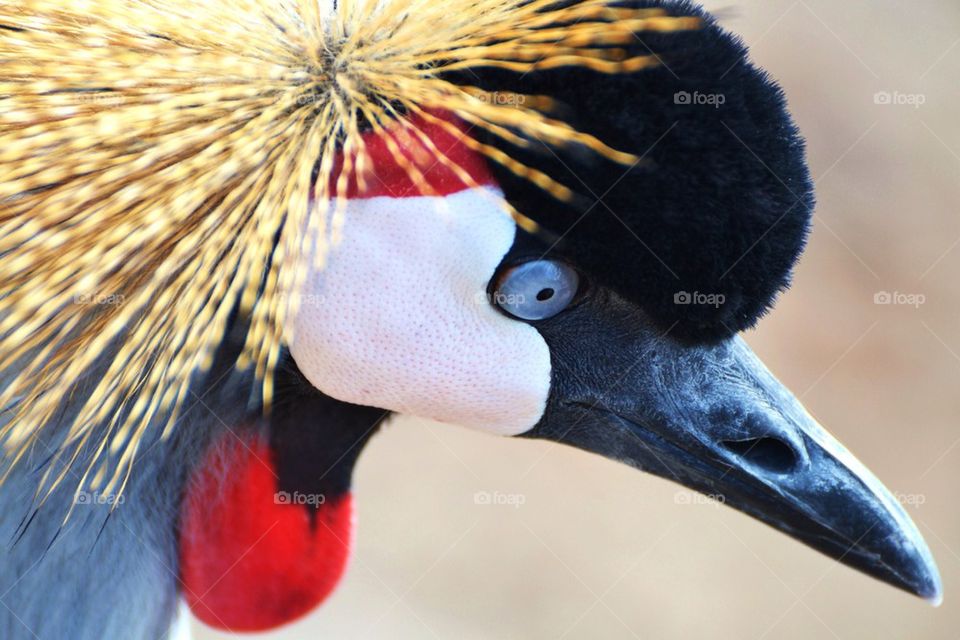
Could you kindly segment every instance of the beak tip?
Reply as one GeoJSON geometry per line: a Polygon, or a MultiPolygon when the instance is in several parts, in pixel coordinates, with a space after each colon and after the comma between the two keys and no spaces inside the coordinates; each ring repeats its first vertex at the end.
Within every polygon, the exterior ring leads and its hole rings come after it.
{"type": "Polygon", "coordinates": [[[924,578],[921,582],[921,587],[918,594],[934,607],[939,607],[943,601],[943,588],[941,575],[937,564],[929,547],[921,536],[921,543],[919,550],[924,562],[922,563],[924,567],[924,578]]]}
{"type": "Polygon", "coordinates": [[[941,576],[936,562],[929,547],[912,520],[908,516],[906,522],[903,526],[908,530],[912,530],[909,543],[900,548],[907,553],[889,566],[895,568],[895,577],[892,583],[904,589],[925,600],[934,607],[939,607],[943,600],[943,590],[941,576]]]}
{"type": "Polygon", "coordinates": [[[937,566],[928,549],[924,543],[918,550],[920,556],[917,560],[910,589],[913,593],[925,600],[934,607],[939,607],[943,601],[943,590],[941,577],[937,566]]]}
{"type": "Polygon", "coordinates": [[[919,595],[931,605],[936,608],[942,604],[943,600],[943,590],[940,576],[936,566],[931,564],[930,569],[929,579],[925,586],[921,589],[919,595]]]}
{"type": "Polygon", "coordinates": [[[932,595],[925,598],[929,604],[935,608],[939,608],[943,602],[943,598],[942,591],[937,591],[932,595]]]}

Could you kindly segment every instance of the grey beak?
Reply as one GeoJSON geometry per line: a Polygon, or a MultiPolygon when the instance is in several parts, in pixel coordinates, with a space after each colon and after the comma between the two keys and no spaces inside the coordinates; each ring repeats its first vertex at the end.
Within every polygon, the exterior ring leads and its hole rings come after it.
{"type": "Polygon", "coordinates": [[[538,326],[554,353],[554,391],[543,420],[529,435],[563,442],[610,457],[713,496],[841,562],[937,604],[943,598],[939,573],[926,543],[903,507],[866,467],[810,416],[797,399],[775,378],[739,336],[709,345],[690,345],[672,339],[652,327],[633,306],[610,293],[570,311],[571,317],[538,326]],[[591,327],[590,332],[568,330],[572,326],[591,327]]]}

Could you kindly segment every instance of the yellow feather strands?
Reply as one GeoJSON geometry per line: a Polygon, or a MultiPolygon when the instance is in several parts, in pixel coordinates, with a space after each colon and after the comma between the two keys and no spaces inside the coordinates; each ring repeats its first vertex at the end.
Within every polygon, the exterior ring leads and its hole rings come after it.
{"type": "MultiPolygon", "coordinates": [[[[0,434],[10,462],[21,460],[105,352],[113,358],[82,398],[79,411],[58,440],[54,454],[71,463],[85,447],[95,460],[78,473],[80,487],[95,486],[108,493],[122,491],[148,428],[170,432],[189,397],[191,381],[208,369],[235,307],[251,323],[238,367],[254,368],[269,406],[274,368],[297,306],[294,294],[311,258],[321,264],[341,230],[342,206],[319,212],[309,202],[338,203],[352,178],[362,183],[373,170],[360,133],[362,122],[387,139],[395,159],[427,193],[422,173],[400,151],[400,145],[418,144],[450,168],[453,163],[399,115],[443,108],[484,131],[557,145],[576,142],[623,163],[633,159],[549,116],[548,101],[531,96],[510,101],[441,79],[444,72],[494,66],[520,72],[570,66],[622,74],[656,64],[652,57],[628,57],[621,47],[644,30],[667,31],[696,28],[696,20],[613,6],[613,0],[585,0],[566,6],[543,0],[344,0],[326,9],[316,0],[0,0],[0,369],[8,373],[0,398],[10,417],[0,434]],[[330,187],[337,149],[344,153],[344,169],[330,187]]],[[[465,142],[480,153],[560,197],[570,197],[562,185],[468,136],[465,142]]],[[[58,486],[67,470],[42,483],[58,486]]]]}

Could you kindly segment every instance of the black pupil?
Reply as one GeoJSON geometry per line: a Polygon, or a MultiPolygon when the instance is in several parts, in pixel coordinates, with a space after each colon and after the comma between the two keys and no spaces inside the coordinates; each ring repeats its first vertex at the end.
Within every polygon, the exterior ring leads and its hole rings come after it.
{"type": "Polygon", "coordinates": [[[553,288],[545,288],[538,293],[536,297],[538,301],[546,301],[553,297],[555,292],[553,288]]]}

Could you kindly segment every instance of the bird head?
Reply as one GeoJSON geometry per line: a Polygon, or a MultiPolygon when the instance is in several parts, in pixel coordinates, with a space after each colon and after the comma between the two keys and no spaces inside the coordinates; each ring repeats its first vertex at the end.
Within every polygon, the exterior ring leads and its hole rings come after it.
{"type": "MultiPolygon", "coordinates": [[[[140,325],[135,314],[100,320],[105,341],[143,334],[145,372],[158,369],[157,379],[110,372],[90,397],[113,401],[112,383],[156,390],[157,407],[121,404],[117,415],[152,418],[186,392],[190,374],[216,372],[219,358],[270,380],[236,424],[224,424],[192,466],[178,525],[183,591],[195,614],[211,625],[236,630],[267,629],[302,615],[330,594],[344,570],[352,534],[351,475],[358,455],[377,426],[390,414],[412,415],[504,436],[543,439],[582,449],[701,491],[856,569],[932,601],[940,599],[940,578],[923,537],[890,492],[810,415],[754,354],[740,335],[768,311],[786,286],[809,230],[814,200],[802,142],[778,85],[749,61],[743,44],[692,3],[635,0],[625,5],[586,0],[543,15],[551,3],[517,3],[521,36],[481,15],[500,30],[474,35],[460,22],[443,33],[466,59],[436,45],[385,56],[388,45],[334,29],[310,67],[282,78],[300,88],[323,80],[281,104],[259,131],[266,143],[238,149],[221,165],[216,144],[195,152],[218,187],[197,203],[175,189],[186,172],[159,173],[151,187],[156,206],[168,189],[197,216],[172,221],[170,242],[151,244],[164,287],[142,278],[137,252],[99,275],[130,285],[132,303],[153,314],[140,325]],[[187,290],[185,262],[196,282],[229,263],[193,300],[224,299],[211,313],[202,303],[171,312],[165,292],[187,290]],[[202,260],[180,246],[182,224],[210,244],[220,228],[202,217],[211,209],[231,234],[202,260]],[[284,127],[303,127],[295,150],[280,148],[284,127]],[[162,324],[163,312],[195,315],[195,323],[162,324]],[[366,100],[364,83],[375,80],[388,98],[366,100]],[[288,296],[290,314],[256,301],[288,296]],[[266,246],[265,268],[241,251],[266,246]],[[197,370],[172,356],[196,348],[197,370]],[[342,63],[341,52],[365,48],[359,62],[342,63]],[[266,216],[273,205],[283,205],[283,223],[266,216]],[[220,351],[207,351],[207,330],[220,351]],[[231,327],[245,327],[231,344],[231,327]],[[294,276],[282,270],[299,260],[294,276]]],[[[132,469],[126,447],[140,423],[114,419],[107,449],[132,469]]],[[[111,418],[96,402],[65,435],[67,443],[88,436],[86,424],[111,418]]],[[[57,391],[42,374],[34,397],[28,375],[9,387],[40,403],[57,391]]],[[[118,217],[141,204],[142,190],[112,192],[118,217]]],[[[414,13],[395,14],[389,42],[401,42],[414,13]]],[[[242,103],[225,127],[231,137],[248,124],[242,103]]],[[[15,208],[49,197],[22,184],[15,208]]],[[[46,338],[68,338],[77,325],[64,322],[46,338]]],[[[428,2],[419,6],[437,26],[443,22],[428,2]]],[[[77,350],[38,368],[45,375],[77,350]]],[[[155,162],[167,162],[160,144],[150,152],[155,162]]],[[[207,130],[201,117],[185,138],[207,130]]],[[[26,304],[13,319],[40,312],[26,304]]],[[[139,363],[136,350],[117,361],[139,363]]],[[[87,201],[71,191],[75,209],[87,201]]],[[[170,37],[156,47],[181,46],[170,37]]]]}
{"type": "MultiPolygon", "coordinates": [[[[313,456],[307,444],[276,459],[277,446],[261,451],[281,477],[286,464],[324,475],[330,462],[344,480],[330,504],[312,509],[321,567],[304,577],[297,613],[307,610],[333,588],[345,561],[350,530],[343,500],[355,454],[385,412],[422,417],[495,434],[555,441],[601,455],[713,496],[848,565],[932,601],[941,597],[938,571],[917,528],[888,490],[804,409],[796,397],[773,376],[739,335],[772,306],[804,244],[814,202],[802,144],[777,84],[747,60],[745,47],[692,5],[677,2],[669,11],[704,21],[700,30],[639,38],[630,47],[652,51],[662,64],[638,73],[613,76],[588,69],[533,71],[475,70],[455,78],[506,98],[521,90],[549,101],[558,118],[636,158],[625,164],[598,156],[580,144],[558,150],[523,138],[479,137],[481,142],[556,180],[576,195],[569,199],[552,197],[524,175],[489,160],[466,135],[471,124],[443,110],[409,114],[389,132],[366,130],[363,139],[375,169],[366,180],[347,183],[342,241],[322,266],[311,270],[301,286],[299,312],[287,330],[290,364],[315,396],[297,415],[301,428],[346,434],[325,456],[313,456]],[[414,166],[429,186],[426,194],[408,167],[414,166]],[[349,464],[334,459],[345,446],[349,464]]],[[[248,575],[243,584],[221,578],[224,568],[274,521],[272,510],[229,556],[206,571],[219,588],[197,579],[194,611],[213,625],[228,617],[234,626],[268,627],[289,616],[289,597],[271,611],[248,575]],[[258,594],[247,603],[238,593],[258,594]]],[[[263,469],[237,485],[249,500],[251,487],[267,485],[260,499],[268,505],[277,482],[263,469]]],[[[309,533],[294,548],[291,564],[303,567],[309,533]]],[[[219,528],[194,512],[195,530],[210,532],[219,528]]],[[[237,447],[233,451],[255,471],[262,465],[237,447]]],[[[346,160],[339,154],[331,179],[335,183],[346,160]]],[[[282,591],[291,589],[290,570],[284,570],[282,591]]]]}

